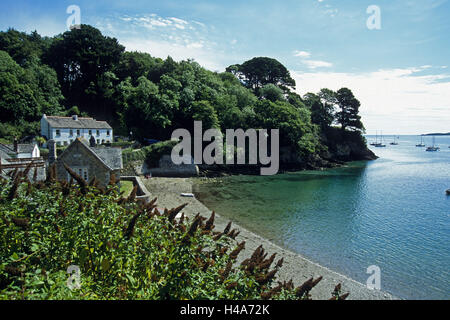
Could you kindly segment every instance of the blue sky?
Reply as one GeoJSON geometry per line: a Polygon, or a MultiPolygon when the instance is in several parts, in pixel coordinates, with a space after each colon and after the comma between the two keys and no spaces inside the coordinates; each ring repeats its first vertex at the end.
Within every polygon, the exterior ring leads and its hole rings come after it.
{"type": "Polygon", "coordinates": [[[369,135],[380,129],[389,134],[412,134],[434,131],[450,131],[450,18],[450,0],[369,0],[299,0],[271,1],[267,0],[187,1],[178,0],[160,1],[129,0],[125,1],[29,1],[17,0],[0,2],[0,31],[11,27],[23,31],[36,31],[49,36],[66,31],[67,10],[68,5],[78,5],[81,10],[81,22],[99,28],[104,34],[115,37],[130,50],[144,51],[163,58],[170,55],[177,60],[193,58],[208,69],[222,71],[228,65],[242,62],[255,56],[268,56],[276,58],[288,68],[297,81],[297,89],[300,94],[326,87],[336,90],[347,85],[362,102],[361,113],[369,135]],[[381,30],[369,30],[365,24],[370,15],[365,10],[371,5],[377,5],[381,11],[381,30]]]}

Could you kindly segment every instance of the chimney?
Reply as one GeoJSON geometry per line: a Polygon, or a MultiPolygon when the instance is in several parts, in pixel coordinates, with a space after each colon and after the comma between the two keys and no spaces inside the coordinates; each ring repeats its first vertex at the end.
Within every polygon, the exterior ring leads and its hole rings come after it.
{"type": "Polygon", "coordinates": [[[57,154],[56,143],[52,138],[51,140],[47,141],[47,143],[49,151],[48,159],[49,163],[50,164],[54,163],[57,159],[57,154]]]}
{"type": "Polygon", "coordinates": [[[17,138],[14,138],[13,146],[14,150],[14,152],[16,152],[17,154],[18,150],[18,142],[17,138]]]}
{"type": "Polygon", "coordinates": [[[72,116],[73,120],[77,121],[78,119],[78,115],[74,115],[72,116]]]}

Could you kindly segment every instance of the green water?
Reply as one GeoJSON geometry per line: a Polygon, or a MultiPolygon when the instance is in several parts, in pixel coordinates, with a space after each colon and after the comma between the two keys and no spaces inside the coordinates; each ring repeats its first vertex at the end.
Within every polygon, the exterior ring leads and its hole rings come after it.
{"type": "MultiPolygon", "coordinates": [[[[436,144],[441,147],[440,153],[425,152],[425,148],[416,148],[417,137],[401,136],[398,147],[389,145],[385,148],[372,148],[381,159],[368,162],[355,162],[344,168],[322,171],[310,171],[266,177],[256,176],[238,176],[216,179],[195,185],[195,195],[209,207],[239,224],[319,263],[363,283],[368,279],[367,266],[376,265],[381,268],[381,289],[402,298],[423,299],[450,299],[450,198],[444,194],[450,186],[450,137],[436,137],[436,144]]],[[[425,138],[427,145],[431,144],[431,138],[425,138]]]]}

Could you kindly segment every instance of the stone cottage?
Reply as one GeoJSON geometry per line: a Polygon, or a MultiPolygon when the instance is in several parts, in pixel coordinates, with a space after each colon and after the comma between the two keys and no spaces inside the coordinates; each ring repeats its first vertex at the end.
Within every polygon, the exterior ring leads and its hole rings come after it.
{"type": "Polygon", "coordinates": [[[107,147],[91,145],[83,138],[76,138],[74,142],[69,145],[58,158],[56,151],[56,143],[53,139],[48,141],[49,153],[49,165],[56,164],[57,179],[69,181],[71,178],[67,171],[64,167],[64,163],[79,175],[89,182],[95,176],[102,186],[106,186],[109,182],[112,172],[118,181],[120,178],[120,172],[123,167],[122,160],[122,150],[118,148],[107,147]]]}

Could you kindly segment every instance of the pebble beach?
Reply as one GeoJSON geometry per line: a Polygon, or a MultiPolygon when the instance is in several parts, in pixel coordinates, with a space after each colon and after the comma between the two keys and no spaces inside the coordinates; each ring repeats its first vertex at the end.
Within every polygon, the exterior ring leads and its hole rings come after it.
{"type": "MultiPolygon", "coordinates": [[[[370,289],[365,285],[311,261],[300,255],[289,250],[285,249],[258,235],[238,225],[233,222],[232,228],[237,229],[240,233],[236,240],[238,242],[246,241],[245,249],[241,253],[237,262],[239,263],[250,256],[258,246],[262,245],[269,255],[277,252],[277,259],[284,258],[284,263],[277,275],[277,280],[282,281],[288,281],[292,279],[295,285],[299,285],[312,277],[317,278],[322,275],[322,280],[311,292],[312,299],[325,300],[329,299],[334,288],[338,283],[342,284],[343,293],[350,292],[349,300],[391,300],[396,298],[386,292],[370,289]]],[[[152,198],[158,198],[158,208],[172,208],[177,207],[182,204],[189,204],[183,211],[187,217],[193,217],[198,213],[205,217],[209,217],[212,211],[195,198],[183,197],[180,194],[192,193],[195,180],[200,178],[152,178],[148,179],[142,178],[142,179],[152,198]]],[[[226,226],[230,220],[220,216],[220,212],[216,212],[215,226],[216,230],[222,231],[226,226]]]]}

